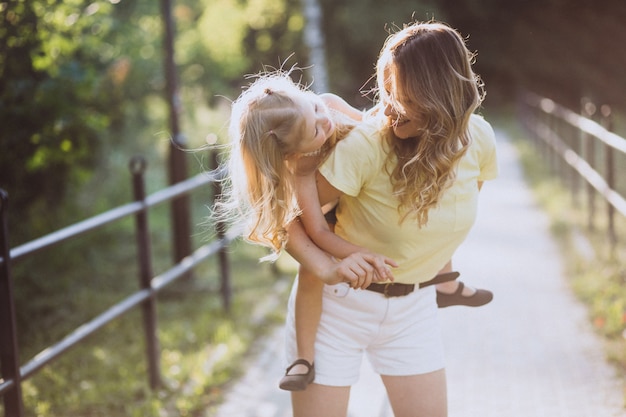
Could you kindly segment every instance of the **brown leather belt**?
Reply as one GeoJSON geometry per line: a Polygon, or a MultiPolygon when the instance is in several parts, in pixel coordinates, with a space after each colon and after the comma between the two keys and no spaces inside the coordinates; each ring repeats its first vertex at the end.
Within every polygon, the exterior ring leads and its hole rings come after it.
{"type": "MultiPolygon", "coordinates": [[[[405,296],[411,293],[415,290],[416,284],[406,284],[389,282],[391,283],[372,283],[365,289],[371,291],[383,294],[386,297],[398,297],[405,296]]],[[[419,284],[419,288],[423,288],[428,286],[450,281],[457,279],[461,275],[457,272],[450,272],[437,275],[436,277],[428,281],[419,284]]]]}

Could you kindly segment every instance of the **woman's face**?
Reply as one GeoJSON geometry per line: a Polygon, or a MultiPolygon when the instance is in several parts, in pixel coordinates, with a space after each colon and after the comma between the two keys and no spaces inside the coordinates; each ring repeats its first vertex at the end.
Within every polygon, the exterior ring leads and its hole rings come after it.
{"type": "Polygon", "coordinates": [[[406,139],[417,136],[423,121],[414,117],[410,118],[406,115],[405,108],[413,103],[398,103],[394,97],[398,97],[395,78],[387,73],[385,77],[385,83],[384,87],[386,94],[383,102],[384,106],[384,114],[387,118],[387,123],[392,129],[395,135],[400,139],[406,139]]]}
{"type": "Polygon", "coordinates": [[[404,115],[395,110],[390,104],[386,104],[384,112],[388,119],[388,123],[396,136],[400,139],[406,139],[417,136],[421,125],[419,120],[415,120],[409,119],[404,115]]]}
{"type": "Polygon", "coordinates": [[[319,97],[313,93],[305,93],[294,100],[301,111],[302,117],[301,129],[297,129],[290,139],[296,144],[294,152],[302,154],[318,151],[327,140],[334,132],[335,128],[334,124],[330,118],[329,109],[319,97]]]}

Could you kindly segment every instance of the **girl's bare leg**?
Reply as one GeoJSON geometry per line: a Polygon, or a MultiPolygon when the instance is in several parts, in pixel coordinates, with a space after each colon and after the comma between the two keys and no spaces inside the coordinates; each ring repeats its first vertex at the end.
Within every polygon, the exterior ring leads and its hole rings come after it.
{"type": "MultiPolygon", "coordinates": [[[[457,289],[459,284],[457,280],[436,284],[436,289],[440,292],[446,294],[453,294],[457,289]]],[[[469,286],[465,285],[461,294],[465,297],[470,297],[476,293],[475,289],[469,286]]],[[[452,264],[450,260],[439,272],[439,274],[447,273],[448,272],[452,272],[452,264]]]]}
{"type": "Polygon", "coordinates": [[[387,391],[392,409],[395,417],[414,417],[418,416],[437,417],[447,417],[447,392],[445,370],[441,370],[421,375],[403,376],[381,376],[387,391]]]}
{"type": "MultiPolygon", "coordinates": [[[[295,317],[296,339],[298,358],[306,360],[313,365],[315,355],[314,346],[322,310],[322,298],[323,282],[303,268],[300,268],[296,295],[295,308],[295,317]]],[[[290,370],[289,374],[293,375],[306,373],[307,369],[305,365],[297,365],[290,370]]]]}

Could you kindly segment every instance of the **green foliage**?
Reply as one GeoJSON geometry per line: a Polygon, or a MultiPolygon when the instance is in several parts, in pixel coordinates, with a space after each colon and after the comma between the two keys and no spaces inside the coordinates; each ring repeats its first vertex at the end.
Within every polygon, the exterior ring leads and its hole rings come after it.
{"type": "Polygon", "coordinates": [[[0,49],[0,123],[4,128],[0,131],[0,145],[4,150],[0,155],[0,186],[9,192],[11,202],[10,223],[17,223],[17,213],[24,218],[36,218],[34,222],[18,222],[22,227],[14,232],[17,241],[49,231],[57,220],[55,209],[73,186],[81,184],[88,178],[98,158],[103,139],[113,137],[114,129],[122,125],[124,117],[122,93],[130,68],[129,63],[117,54],[114,38],[119,26],[114,18],[114,2],[77,0],[66,2],[35,0],[0,3],[1,16],[0,49]]]}
{"type": "Polygon", "coordinates": [[[205,101],[196,105],[215,104],[218,96],[223,95],[233,99],[239,94],[239,87],[243,82],[244,74],[256,73],[266,65],[280,66],[281,62],[294,52],[302,56],[301,33],[303,22],[299,2],[295,0],[254,0],[248,1],[226,0],[210,1],[206,0],[201,2],[187,2],[177,7],[176,14],[180,34],[177,40],[177,59],[180,66],[183,93],[191,94],[195,91],[201,91],[205,101]]]}
{"type": "MultiPolygon", "coordinates": [[[[149,132],[151,138],[156,132],[167,141],[167,112],[152,113],[154,97],[164,97],[162,13],[157,2],[150,0],[131,1],[89,0],[56,1],[50,0],[21,0],[0,3],[0,124],[4,127],[0,132],[0,186],[8,191],[11,199],[10,224],[21,224],[12,234],[13,241],[18,243],[51,230],[66,217],[72,219],[72,213],[61,213],[60,203],[81,187],[101,165],[107,167],[107,154],[111,148],[137,139],[125,136],[132,132],[149,132]],[[24,217],[37,220],[24,223],[24,217]]],[[[234,99],[244,74],[259,71],[265,63],[276,64],[301,48],[300,36],[302,17],[297,0],[213,1],[177,1],[173,11],[176,30],[176,60],[180,70],[180,89],[191,116],[215,103],[220,94],[234,99]]],[[[142,153],[153,145],[145,143],[133,147],[142,153]]]]}

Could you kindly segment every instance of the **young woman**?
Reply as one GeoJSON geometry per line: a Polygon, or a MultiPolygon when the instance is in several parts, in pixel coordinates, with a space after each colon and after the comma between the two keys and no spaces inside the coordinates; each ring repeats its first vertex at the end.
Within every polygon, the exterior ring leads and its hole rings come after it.
{"type": "MultiPolygon", "coordinates": [[[[389,37],[382,50],[377,63],[378,102],[372,119],[363,121],[338,143],[320,167],[316,180],[321,204],[338,200],[336,233],[347,241],[394,259],[399,267],[393,269],[394,282],[367,286],[366,291],[355,291],[344,283],[323,286],[322,312],[315,343],[315,382],[305,390],[292,393],[294,416],[346,416],[350,386],[357,381],[363,353],[367,353],[374,370],[382,376],[396,417],[423,416],[447,416],[444,361],[438,325],[436,293],[433,287],[420,288],[419,284],[428,281],[444,267],[467,235],[475,219],[478,193],[483,181],[494,178],[497,173],[494,133],[489,124],[481,117],[474,114],[482,100],[482,85],[471,67],[473,59],[460,34],[445,24],[431,22],[411,24],[389,37]]],[[[333,263],[332,257],[312,243],[300,222],[293,221],[288,224],[287,249],[304,269],[316,276],[326,276],[333,263]]],[[[297,359],[295,318],[297,314],[295,289],[289,303],[286,346],[290,360],[297,359]]]]}

